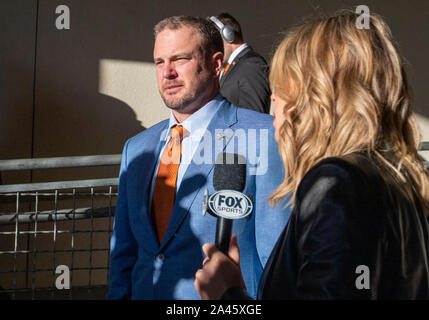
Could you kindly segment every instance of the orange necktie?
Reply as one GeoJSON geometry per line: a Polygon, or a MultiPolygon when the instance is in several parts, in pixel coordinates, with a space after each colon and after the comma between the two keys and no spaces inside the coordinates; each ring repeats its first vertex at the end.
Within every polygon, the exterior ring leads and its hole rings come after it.
{"type": "Polygon", "coordinates": [[[230,65],[228,62],[224,69],[222,76],[223,78],[225,76],[230,66],[230,65]]]}
{"type": "Polygon", "coordinates": [[[162,153],[154,188],[152,206],[159,243],[161,243],[166,232],[171,215],[173,210],[175,198],[177,177],[181,156],[181,143],[183,138],[184,130],[183,126],[176,126],[171,129],[171,136],[170,140],[162,153]]]}

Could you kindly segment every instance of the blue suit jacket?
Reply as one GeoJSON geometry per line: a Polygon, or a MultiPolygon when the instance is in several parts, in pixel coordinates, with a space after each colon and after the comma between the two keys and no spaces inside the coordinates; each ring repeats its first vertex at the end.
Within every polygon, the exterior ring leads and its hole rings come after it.
{"type": "Polygon", "coordinates": [[[144,131],[127,141],[123,151],[120,175],[119,190],[111,246],[109,292],[109,299],[131,298],[136,299],[200,299],[193,285],[195,272],[200,268],[204,257],[201,247],[206,242],[214,243],[216,226],[216,218],[208,214],[202,215],[202,206],[203,194],[207,188],[211,195],[214,191],[212,180],[214,165],[217,154],[222,151],[239,153],[247,157],[247,167],[246,186],[243,193],[254,196],[254,210],[250,217],[234,221],[233,232],[237,234],[241,253],[241,266],[245,282],[250,295],[256,296],[258,283],[264,266],[278,237],[289,218],[290,212],[279,204],[274,211],[265,200],[282,181],[284,176],[284,169],[277,150],[271,116],[236,107],[223,99],[220,108],[211,121],[194,157],[196,163],[192,162],[188,167],[176,195],[176,201],[168,228],[163,242],[159,245],[149,210],[150,201],[149,196],[151,183],[159,153],[165,143],[164,138],[169,122],[165,120],[144,131]]]}

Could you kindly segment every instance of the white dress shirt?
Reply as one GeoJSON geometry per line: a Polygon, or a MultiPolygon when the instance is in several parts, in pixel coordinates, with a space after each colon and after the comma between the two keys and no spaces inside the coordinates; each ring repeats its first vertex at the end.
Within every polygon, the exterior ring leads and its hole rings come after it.
{"type": "Polygon", "coordinates": [[[243,51],[244,49],[248,47],[248,45],[247,43],[243,43],[242,45],[235,50],[233,51],[228,60],[228,63],[231,64],[232,64],[232,63],[239,53],[243,51]]]}
{"type": "Polygon", "coordinates": [[[153,193],[161,156],[171,137],[171,128],[176,125],[182,125],[187,132],[182,141],[181,160],[179,165],[176,186],[176,193],[180,185],[184,175],[188,167],[192,160],[194,154],[197,149],[204,134],[211,120],[218,110],[224,97],[219,94],[205,105],[194,113],[181,123],[178,123],[171,110],[168,129],[164,137],[160,137],[165,141],[165,144],[158,156],[157,163],[152,180],[150,191],[150,204],[152,204],[153,193]]]}

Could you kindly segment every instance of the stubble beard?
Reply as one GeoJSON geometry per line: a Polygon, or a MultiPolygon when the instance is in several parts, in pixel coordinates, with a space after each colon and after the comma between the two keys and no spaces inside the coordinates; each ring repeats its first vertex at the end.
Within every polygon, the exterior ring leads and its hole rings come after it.
{"type": "Polygon", "coordinates": [[[207,86],[211,85],[210,81],[210,77],[207,73],[207,76],[200,80],[198,88],[195,91],[186,93],[182,96],[176,98],[172,96],[170,98],[168,94],[160,93],[162,98],[166,106],[171,109],[180,112],[193,111],[191,110],[199,106],[192,106],[195,102],[203,98],[202,95],[207,88],[207,86]]]}
{"type": "Polygon", "coordinates": [[[172,96],[171,97],[167,94],[165,94],[161,93],[161,96],[166,106],[171,109],[177,111],[182,111],[184,110],[196,100],[196,94],[188,93],[187,93],[180,97],[176,98],[172,96]]]}

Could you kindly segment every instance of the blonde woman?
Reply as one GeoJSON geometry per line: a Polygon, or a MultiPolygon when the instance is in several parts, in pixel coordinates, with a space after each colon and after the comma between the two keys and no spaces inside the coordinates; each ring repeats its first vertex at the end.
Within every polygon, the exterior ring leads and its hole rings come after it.
{"type": "MultiPolygon", "coordinates": [[[[307,22],[291,31],[278,46],[272,61],[270,80],[273,91],[272,99],[275,104],[275,121],[276,137],[285,168],[285,179],[269,200],[275,205],[288,194],[292,195],[293,212],[289,222],[279,239],[264,270],[259,286],[258,299],[429,299],[428,240],[429,186],[428,173],[417,153],[420,140],[418,128],[412,115],[412,103],[402,61],[393,42],[389,28],[379,16],[371,15],[370,29],[358,29],[355,24],[357,15],[348,11],[331,17],[307,22]]],[[[236,236],[232,236],[228,256],[224,255],[211,244],[204,244],[203,249],[207,256],[202,268],[196,272],[195,287],[203,299],[236,299],[247,298],[239,266],[240,255],[236,236]]]]}

